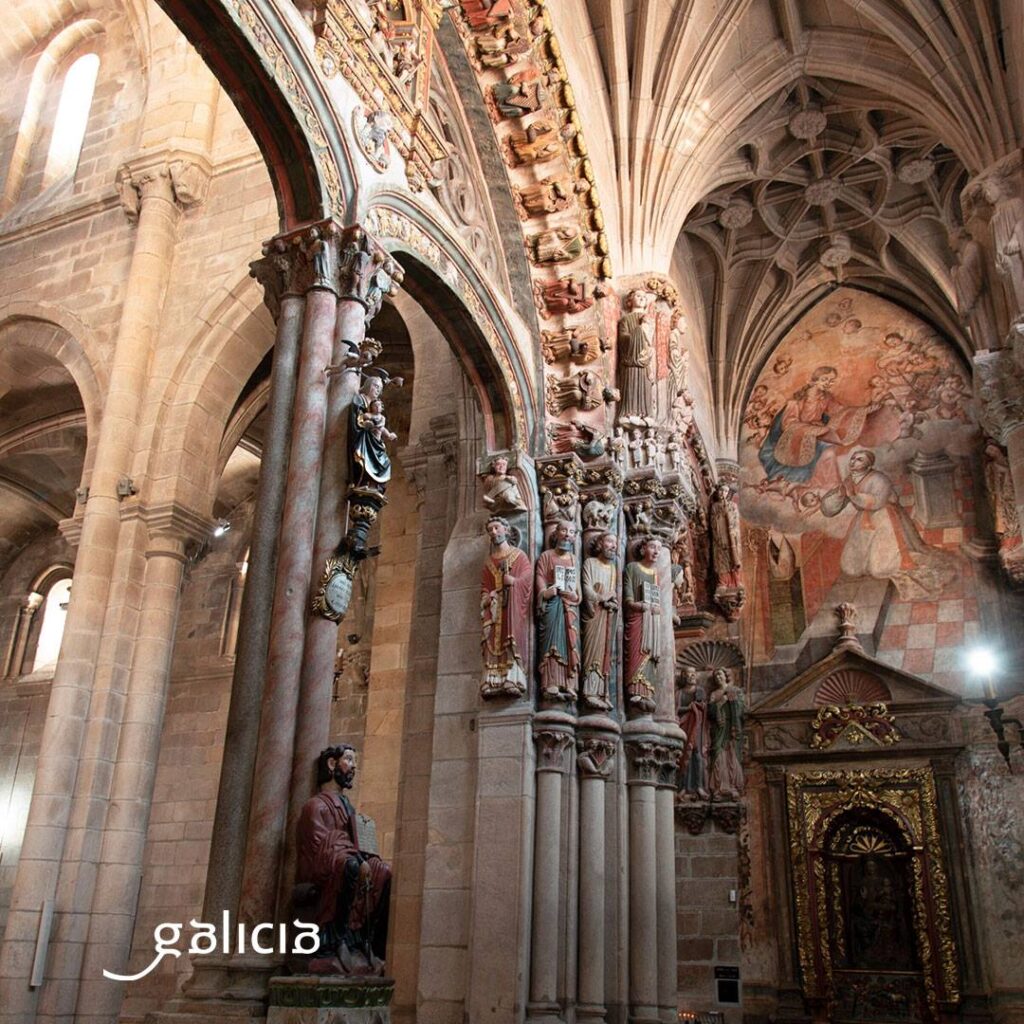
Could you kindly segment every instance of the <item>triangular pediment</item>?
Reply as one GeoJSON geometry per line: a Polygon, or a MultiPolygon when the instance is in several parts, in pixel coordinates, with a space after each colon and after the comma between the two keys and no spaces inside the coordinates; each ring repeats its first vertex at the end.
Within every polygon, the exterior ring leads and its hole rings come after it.
{"type": "Polygon", "coordinates": [[[754,706],[751,713],[756,717],[774,718],[797,712],[812,712],[823,706],[833,704],[882,702],[894,709],[913,710],[950,710],[961,703],[958,695],[876,659],[859,650],[851,648],[834,652],[809,667],[788,683],[754,706]]]}

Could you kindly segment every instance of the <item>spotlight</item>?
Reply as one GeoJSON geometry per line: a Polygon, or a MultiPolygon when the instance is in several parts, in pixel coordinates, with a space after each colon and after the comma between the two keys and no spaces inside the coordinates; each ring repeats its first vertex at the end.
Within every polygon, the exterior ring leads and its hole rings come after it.
{"type": "Polygon", "coordinates": [[[218,538],[227,533],[231,528],[231,522],[225,519],[218,519],[212,533],[214,538],[218,538]]]}

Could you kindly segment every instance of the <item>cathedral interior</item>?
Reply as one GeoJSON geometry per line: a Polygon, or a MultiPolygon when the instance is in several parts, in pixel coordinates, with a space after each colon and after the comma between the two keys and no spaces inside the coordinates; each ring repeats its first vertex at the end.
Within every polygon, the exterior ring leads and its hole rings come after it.
{"type": "Polygon", "coordinates": [[[0,41],[0,1024],[662,1024],[683,1020],[720,1024],[1024,1024],[1024,541],[1024,4],[1019,0],[6,0],[0,41]]]}

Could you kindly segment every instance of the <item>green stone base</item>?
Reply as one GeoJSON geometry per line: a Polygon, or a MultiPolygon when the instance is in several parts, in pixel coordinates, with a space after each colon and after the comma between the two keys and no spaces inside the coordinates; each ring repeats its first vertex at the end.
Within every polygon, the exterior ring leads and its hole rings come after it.
{"type": "Polygon", "coordinates": [[[329,975],[307,975],[279,976],[270,979],[267,1024],[390,1024],[390,1003],[394,990],[394,980],[389,978],[353,978],[329,975]]]}

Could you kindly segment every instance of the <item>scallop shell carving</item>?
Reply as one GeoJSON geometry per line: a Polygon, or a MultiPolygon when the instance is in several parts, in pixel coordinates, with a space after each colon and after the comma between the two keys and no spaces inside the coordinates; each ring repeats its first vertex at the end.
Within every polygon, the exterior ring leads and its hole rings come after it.
{"type": "Polygon", "coordinates": [[[891,693],[888,687],[874,675],[854,669],[841,669],[829,675],[819,686],[814,696],[814,706],[821,706],[855,704],[863,705],[876,702],[888,703],[891,699],[891,693]]]}
{"type": "Polygon", "coordinates": [[[699,672],[715,670],[719,668],[742,668],[745,663],[742,653],[735,643],[724,641],[710,641],[702,640],[689,645],[678,654],[676,660],[677,670],[686,667],[693,667],[699,672]]]}

